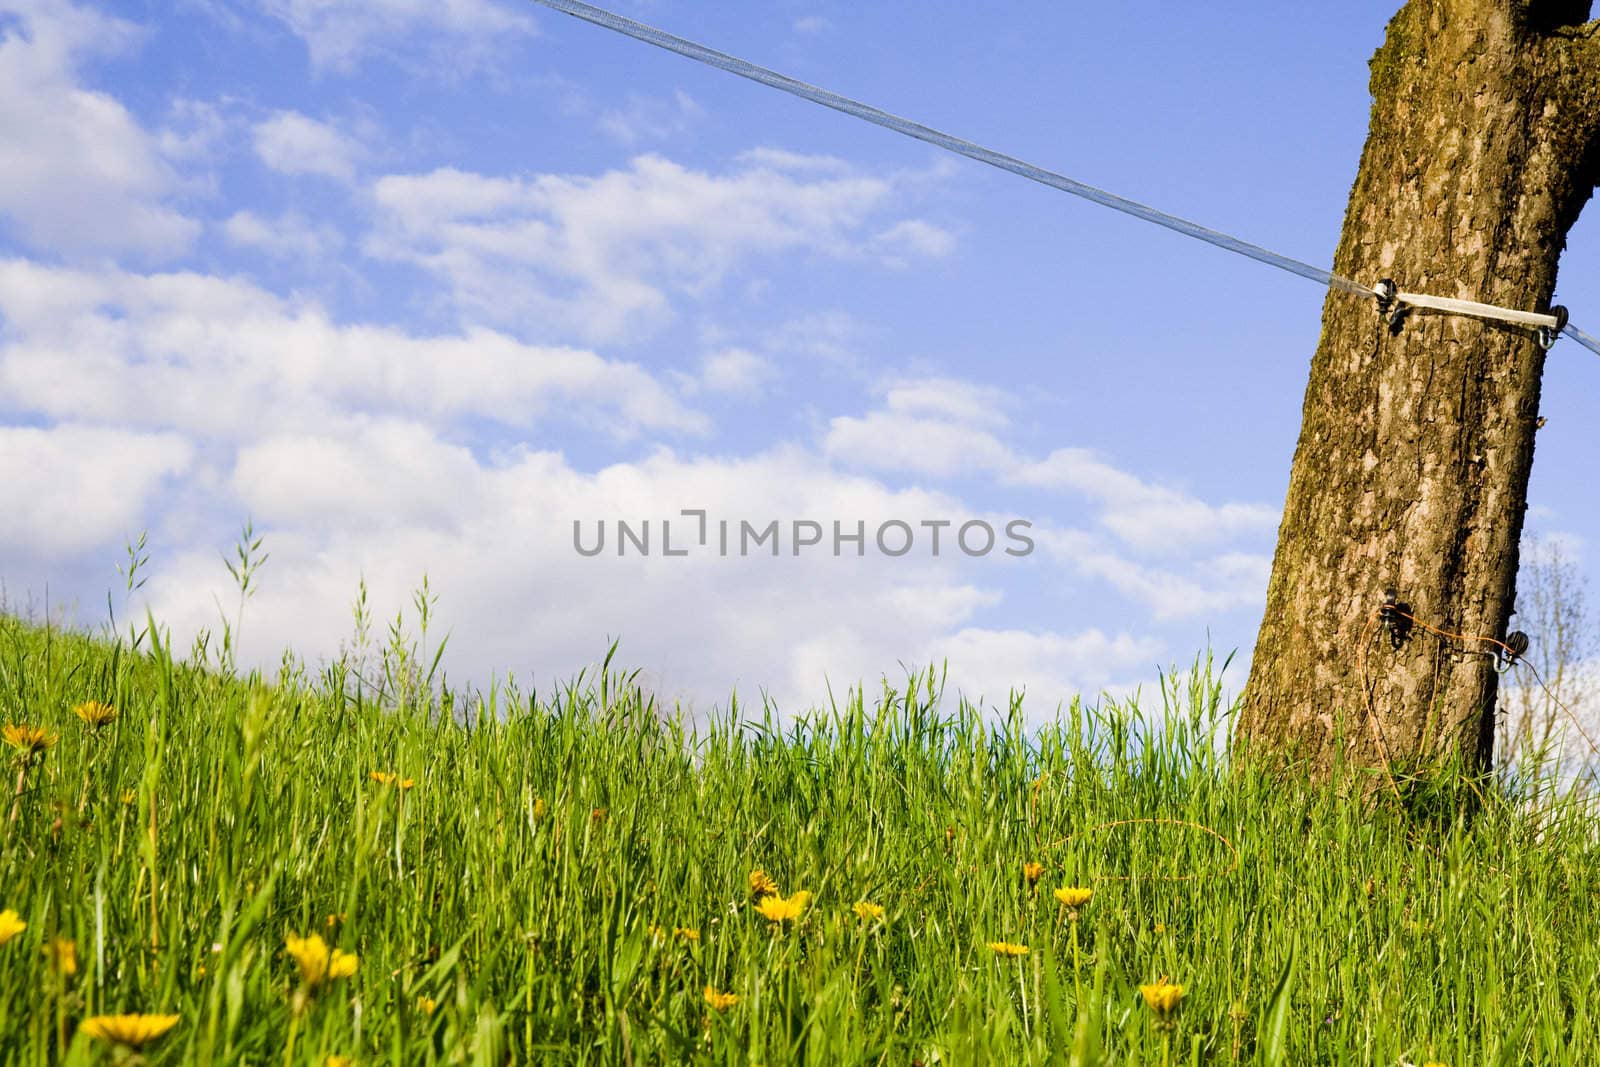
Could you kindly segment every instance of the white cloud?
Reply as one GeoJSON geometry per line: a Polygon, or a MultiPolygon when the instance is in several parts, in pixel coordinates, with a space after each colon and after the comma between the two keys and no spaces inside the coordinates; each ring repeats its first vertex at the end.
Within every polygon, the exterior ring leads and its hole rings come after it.
{"type": "Polygon", "coordinates": [[[854,168],[851,163],[839,157],[830,155],[798,153],[773,146],[760,146],[740,152],[736,158],[739,162],[766,169],[799,173],[822,173],[841,174],[851,172],[854,168]]]}
{"type": "Polygon", "coordinates": [[[858,351],[863,342],[865,331],[857,320],[847,312],[834,310],[811,313],[782,323],[768,332],[763,340],[764,346],[772,352],[801,356],[825,362],[859,375],[864,367],[858,351]]]}
{"type": "Polygon", "coordinates": [[[297,212],[290,211],[269,220],[249,211],[240,211],[227,218],[222,225],[224,237],[233,245],[256,249],[271,257],[311,261],[322,260],[337,253],[344,243],[343,237],[331,226],[314,224],[297,212]]]}
{"type": "Polygon", "coordinates": [[[0,485],[4,485],[6,502],[0,509],[0,550],[5,554],[62,557],[99,546],[118,535],[132,533],[140,521],[146,503],[163,478],[184,473],[192,459],[191,448],[177,435],[140,433],[66,423],[49,429],[0,426],[0,485]]]}
{"type": "Polygon", "coordinates": [[[703,357],[696,387],[711,392],[752,396],[760,393],[765,385],[774,375],[775,371],[770,361],[746,349],[734,347],[710,353],[703,357]]]}
{"type": "Polygon", "coordinates": [[[1013,398],[1003,390],[957,379],[944,378],[901,379],[888,386],[885,395],[885,407],[890,412],[910,416],[936,416],[960,423],[989,426],[1004,426],[1010,421],[1004,411],[1014,404],[1013,398]]]}
{"type": "Polygon", "coordinates": [[[823,33],[831,29],[834,25],[826,17],[814,15],[797,18],[793,23],[792,27],[796,33],[807,35],[815,35],[823,33]]]}
{"type": "Polygon", "coordinates": [[[445,279],[464,314],[601,341],[637,336],[671,318],[674,298],[708,296],[729,272],[752,257],[780,253],[879,258],[866,225],[894,207],[897,178],[851,174],[802,177],[765,166],[748,164],[726,176],[691,170],[655,155],[638,156],[627,169],[590,177],[541,175],[530,178],[497,178],[450,169],[381,178],[373,191],[381,222],[367,249],[374,255],[419,266],[445,279]]]}
{"type": "Polygon", "coordinates": [[[312,530],[335,526],[349,532],[375,528],[448,529],[456,526],[460,513],[478,514],[493,502],[485,497],[482,472],[468,449],[442,441],[424,427],[413,423],[381,419],[337,436],[311,433],[271,435],[241,447],[231,479],[233,491],[253,510],[292,530],[312,530]]]}
{"type": "Polygon", "coordinates": [[[1125,634],[1107,635],[1096,627],[1070,634],[1052,631],[1000,630],[968,627],[933,643],[922,657],[924,663],[947,660],[963,667],[956,680],[958,690],[971,702],[1004,709],[1012,692],[1023,695],[1023,707],[1033,721],[1054,719],[1055,710],[1080,695],[1091,701],[1098,692],[1115,687],[1119,680],[1157,670],[1166,648],[1156,639],[1125,634]]]}
{"type": "Polygon", "coordinates": [[[623,438],[650,431],[701,432],[707,424],[643,368],[580,349],[527,345],[485,328],[421,338],[392,327],[337,324],[315,303],[283,300],[247,282],[186,273],[148,275],[51,269],[21,260],[0,261],[0,409],[156,428],[177,428],[210,438],[242,441],[267,431],[338,427],[354,416],[402,416],[440,422],[474,416],[525,429],[560,418],[586,418],[623,438]]]}
{"type": "MultiPolygon", "coordinates": [[[[13,559],[41,558],[63,513],[84,505],[82,550],[162,517],[156,573],[149,592],[184,643],[230,599],[216,544],[218,516],[252,514],[273,558],[246,616],[246,650],[263,661],[289,645],[313,657],[333,654],[347,634],[347,605],[358,577],[365,575],[384,616],[400,605],[425,569],[445,597],[440,623],[453,631],[452,671],[481,680],[500,669],[532,670],[541,685],[569,675],[621,635],[625,661],[650,666],[652,687],[705,708],[737,687],[748,700],[762,687],[790,711],[816,702],[823,692],[948,657],[952,689],[1000,703],[1011,686],[1027,687],[1039,718],[1070,692],[1094,692],[1144,670],[1161,646],[1097,628],[1034,635],[984,625],[1022,566],[1106,581],[1166,619],[1219,607],[1261,573],[1247,557],[1220,556],[1179,574],[1133,564],[1098,542],[1039,528],[1040,558],[925,556],[782,555],[662,557],[581,559],[572,546],[572,521],[681,519],[682,508],[703,508],[716,518],[879,524],[889,519],[1003,520],[930,488],[897,488],[836,466],[824,449],[787,445],[744,457],[686,456],[662,449],[594,471],[532,446],[470,447],[458,430],[486,418],[517,427],[588,411],[588,424],[654,434],[704,429],[704,419],[643,369],[580,350],[529,346],[486,329],[422,338],[391,327],[337,324],[315,304],[279,298],[243,281],[194,275],[71,270],[0,260],[0,410],[104,424],[90,441],[61,439],[45,455],[34,431],[9,431],[5,452],[27,494],[60,501],[4,528],[13,559]]],[[[994,442],[993,467],[1015,463],[1001,439],[1014,400],[998,390],[929,377],[891,382],[875,417],[904,423],[882,428],[891,439],[937,425],[994,442]]],[[[759,378],[759,356],[720,348],[701,366],[697,388],[736,388],[759,378]]]]}
{"type": "Polygon", "coordinates": [[[175,163],[202,163],[210,160],[233,129],[233,124],[221,108],[211,102],[179,97],[170,105],[166,122],[156,134],[156,141],[160,154],[166,159],[175,163]]]}
{"type": "Polygon", "coordinates": [[[857,469],[906,474],[938,479],[985,474],[1006,486],[1066,491],[1085,498],[1095,507],[1092,521],[1104,534],[1069,528],[1042,531],[1041,546],[1071,573],[1107,583],[1128,598],[1148,606],[1159,620],[1222,612],[1259,602],[1264,593],[1271,558],[1238,550],[1203,555],[1210,548],[1269,536],[1280,516],[1265,505],[1234,503],[1213,505],[1176,490],[1153,485],[1080,449],[1061,449],[1038,461],[1025,456],[1001,438],[1016,400],[1004,392],[956,379],[900,379],[886,390],[882,407],[860,416],[838,416],[829,421],[822,443],[823,452],[835,461],[857,469]],[[1182,563],[1161,565],[1140,556],[1186,556],[1182,563]]]}
{"type": "Polygon", "coordinates": [[[873,246],[893,264],[899,266],[905,265],[909,256],[935,258],[947,255],[955,248],[955,237],[948,232],[921,219],[907,219],[899,222],[873,237],[873,246]]]}
{"type": "Polygon", "coordinates": [[[348,72],[363,59],[380,52],[402,60],[413,68],[464,73],[488,63],[509,41],[535,34],[535,21],[525,12],[493,0],[266,0],[266,8],[306,42],[314,67],[348,72]]]}
{"type": "Polygon", "coordinates": [[[1271,561],[1269,556],[1232,552],[1188,563],[1183,572],[1134,560],[1105,544],[1099,536],[1080,530],[1042,530],[1035,536],[1041,550],[1071,572],[1105,582],[1131,600],[1148,606],[1157,621],[1206,616],[1263,603],[1271,561]]]}
{"type": "Polygon", "coordinates": [[[365,154],[360,144],[330,124],[293,111],[285,111],[255,125],[253,129],[254,148],[261,161],[273,170],[290,175],[317,175],[345,182],[353,181],[358,164],[365,154]]]}
{"type": "Polygon", "coordinates": [[[1073,489],[1101,503],[1100,522],[1126,544],[1147,552],[1189,551],[1240,535],[1266,535],[1276,530],[1282,513],[1266,505],[1239,503],[1210,505],[1178,490],[1152,485],[1099,459],[1090,450],[1071,448],[1055,451],[1043,460],[1014,470],[1010,476],[1016,483],[1041,487],[1073,489]]]}
{"type": "Polygon", "coordinates": [[[864,469],[905,472],[942,477],[1006,467],[1013,462],[1011,450],[990,432],[964,424],[889,410],[872,412],[860,417],[843,416],[832,419],[823,444],[828,456],[864,469]]]}
{"type": "MultiPolygon", "coordinates": [[[[269,660],[283,647],[330,654],[347,635],[348,606],[357,576],[365,575],[379,616],[391,616],[426,568],[433,588],[442,592],[440,626],[452,632],[451,671],[479,680],[511,668],[545,687],[599,656],[610,637],[620,637],[622,663],[649,665],[648,683],[666,698],[689,698],[702,712],[736,688],[747,701],[763,688],[789,712],[820,701],[830,681],[837,689],[949,656],[953,686],[971,694],[995,692],[998,668],[1024,667],[1006,680],[1037,693],[1094,690],[1153,661],[1159,645],[1094,630],[1039,638],[974,626],[976,614],[1000,604],[996,583],[1017,561],[833,556],[829,553],[721,557],[708,550],[677,558],[653,556],[579,558],[572,546],[572,520],[680,518],[682,508],[705,508],[712,519],[862,519],[871,528],[888,517],[966,515],[962,502],[919,489],[897,490],[837,471],[804,450],[785,448],[735,460],[665,453],[587,473],[553,453],[523,449],[480,458],[418,426],[389,422],[337,437],[309,433],[266,438],[244,450],[230,482],[241,509],[253,514],[273,559],[246,614],[245,635],[250,654],[269,660]]],[[[215,621],[214,596],[228,603],[227,580],[212,550],[195,550],[161,566],[152,587],[158,616],[174,624],[181,640],[215,621]]],[[[694,544],[695,522],[687,519],[673,534],[676,544],[694,544]]]]}
{"type": "Polygon", "coordinates": [[[82,87],[76,80],[76,65],[85,54],[122,51],[136,45],[140,34],[131,24],[74,4],[8,0],[0,8],[18,21],[0,20],[0,144],[6,145],[6,165],[0,168],[0,213],[24,242],[57,255],[131,253],[167,258],[187,250],[200,228],[167,203],[180,181],[161,155],[158,144],[116,98],[82,87]]]}
{"type": "Polygon", "coordinates": [[[990,431],[1007,423],[1003,408],[1010,402],[1002,391],[950,379],[932,378],[899,381],[887,388],[883,409],[859,417],[843,416],[832,418],[823,444],[827,454],[859,468],[946,477],[975,472],[1001,471],[1014,467],[1019,462],[1011,449],[990,431]]]}
{"type": "Polygon", "coordinates": [[[704,118],[705,111],[685,92],[677,90],[667,99],[630,94],[624,108],[603,110],[596,122],[600,130],[620,143],[630,147],[645,141],[661,141],[684,133],[704,118]]]}

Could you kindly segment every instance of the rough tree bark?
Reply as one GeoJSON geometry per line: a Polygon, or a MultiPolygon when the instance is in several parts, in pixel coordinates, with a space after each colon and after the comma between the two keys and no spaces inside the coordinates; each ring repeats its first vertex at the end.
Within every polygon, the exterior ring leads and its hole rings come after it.
{"type": "MultiPolygon", "coordinates": [[[[1295,764],[1323,777],[1336,765],[1363,768],[1410,766],[1454,755],[1484,766],[1491,755],[1497,675],[1486,645],[1448,640],[1416,629],[1397,649],[1373,616],[1391,586],[1418,619],[1457,634],[1504,637],[1511,612],[1545,356],[1532,330],[1414,310],[1394,334],[1367,300],[1330,290],[1312,367],[1265,611],[1237,729],[1240,755],[1280,767],[1295,764]]],[[[1371,123],[1333,270],[1370,286],[1388,277],[1403,291],[1467,298],[1518,309],[1547,311],[1566,234],[1600,180],[1600,22],[1589,22],[1589,0],[1411,0],[1395,16],[1371,64],[1371,123]]]]}

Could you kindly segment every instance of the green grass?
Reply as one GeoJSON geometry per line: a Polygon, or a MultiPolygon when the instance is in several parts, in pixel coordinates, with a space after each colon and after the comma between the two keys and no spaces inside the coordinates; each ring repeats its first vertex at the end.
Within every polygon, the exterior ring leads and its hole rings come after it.
{"type": "Polygon", "coordinates": [[[151,1063],[322,1064],[330,1053],[369,1063],[1162,1063],[1164,1046],[1136,987],[1164,974],[1186,986],[1171,1063],[1556,1064],[1599,1060],[1600,864],[1592,814],[1577,797],[1535,814],[1490,791],[1471,820],[1458,817],[1472,783],[1437,783],[1425,808],[1362,802],[1227,771],[1227,712],[1207,662],[1139,706],[1070,706],[1043,730],[1025,730],[1023,716],[934,710],[930,677],[788,723],[743,708],[695,727],[664,719],[627,677],[610,670],[555,693],[497,692],[420,701],[415,657],[388,661],[380,699],[347,662],[314,676],[290,664],[276,679],[237,678],[141,638],[93,638],[0,618],[0,720],[46,725],[61,738],[27,769],[0,863],[0,907],[18,911],[27,930],[0,947],[0,1060],[10,1064],[91,1063],[115,1057],[76,1027],[96,1012],[168,1012],[181,1022],[146,1052],[151,1063]],[[361,958],[357,974],[304,996],[284,938],[315,931],[361,958]],[[815,896],[801,921],[778,930],[750,906],[751,869],[815,896]],[[1051,888],[1075,883],[1095,889],[1078,927],[1080,966],[1051,888]],[[77,974],[53,974],[42,946],[57,935],[77,943],[77,974]],[[97,735],[70,713],[88,699],[111,702],[121,715],[97,735]],[[707,1008],[706,985],[742,998],[724,1013],[707,1008]],[[850,909],[858,900],[883,904],[884,921],[865,924],[850,909]],[[373,770],[415,778],[410,791],[372,781],[373,770]],[[998,958],[988,941],[1029,945],[1019,960],[998,958]],[[1030,860],[1047,868],[1033,889],[1020,870],[1030,860]]]}

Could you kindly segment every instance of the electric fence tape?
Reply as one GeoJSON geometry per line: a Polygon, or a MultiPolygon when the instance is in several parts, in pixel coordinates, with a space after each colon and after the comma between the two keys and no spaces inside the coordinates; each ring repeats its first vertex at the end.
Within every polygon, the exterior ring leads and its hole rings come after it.
{"type": "MultiPolygon", "coordinates": [[[[578,0],[534,0],[547,7],[666,50],[1026,178],[1338,290],[1369,298],[1379,299],[1379,291],[1348,278],[995,151],[776,72],[578,0]]],[[[1555,316],[1419,294],[1400,293],[1395,296],[1401,306],[1423,307],[1557,330],[1600,355],[1600,341],[1568,323],[1560,324],[1555,316]]]]}

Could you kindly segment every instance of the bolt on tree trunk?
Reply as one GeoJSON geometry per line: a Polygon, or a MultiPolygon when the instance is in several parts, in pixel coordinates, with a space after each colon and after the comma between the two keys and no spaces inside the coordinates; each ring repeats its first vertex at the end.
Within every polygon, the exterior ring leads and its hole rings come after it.
{"type": "MultiPolygon", "coordinates": [[[[1393,331],[1370,302],[1330,290],[1310,377],[1264,616],[1237,729],[1240,755],[1278,768],[1297,766],[1324,777],[1336,766],[1392,769],[1455,757],[1485,768],[1492,754],[1497,673],[1491,645],[1437,636],[1417,626],[1398,643],[1377,622],[1384,591],[1392,587],[1418,620],[1455,634],[1504,638],[1511,611],[1545,355],[1532,330],[1414,310],[1393,331]]],[[[1600,178],[1600,22],[1589,22],[1588,0],[1411,0],[1395,16],[1371,64],[1372,116],[1333,269],[1371,286],[1388,277],[1403,291],[1474,299],[1516,309],[1548,310],[1565,237],[1600,178]]]]}

